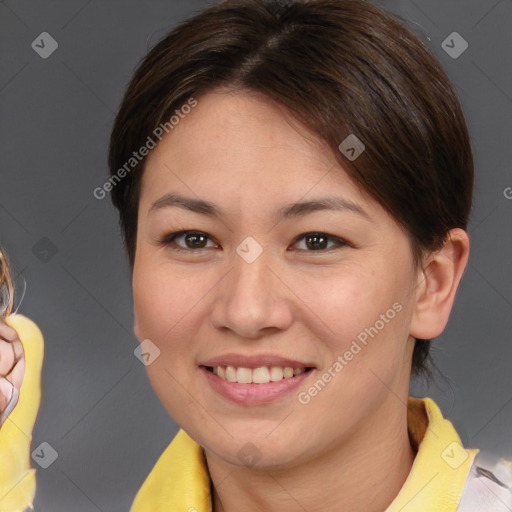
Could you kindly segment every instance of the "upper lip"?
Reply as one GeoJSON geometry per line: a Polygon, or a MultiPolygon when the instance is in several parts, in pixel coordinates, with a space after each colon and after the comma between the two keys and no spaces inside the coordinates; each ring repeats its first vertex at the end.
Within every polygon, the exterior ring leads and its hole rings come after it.
{"type": "Polygon", "coordinates": [[[272,354],[263,354],[251,356],[239,354],[225,354],[200,362],[198,366],[207,366],[209,367],[224,366],[243,367],[252,369],[265,366],[269,367],[273,366],[280,367],[290,367],[294,369],[299,368],[312,368],[316,366],[313,363],[300,361],[272,354]]]}

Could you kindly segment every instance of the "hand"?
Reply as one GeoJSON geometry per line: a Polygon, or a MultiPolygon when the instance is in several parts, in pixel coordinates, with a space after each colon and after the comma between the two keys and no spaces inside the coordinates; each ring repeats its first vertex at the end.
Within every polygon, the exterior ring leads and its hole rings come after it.
{"type": "Polygon", "coordinates": [[[15,329],[6,324],[1,318],[0,321],[0,427],[3,424],[18,402],[19,393],[25,372],[25,358],[22,344],[15,329]]]}

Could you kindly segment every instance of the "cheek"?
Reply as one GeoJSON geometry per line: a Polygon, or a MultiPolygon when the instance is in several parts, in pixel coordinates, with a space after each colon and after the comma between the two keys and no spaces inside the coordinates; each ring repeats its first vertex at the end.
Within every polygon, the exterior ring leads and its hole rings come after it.
{"type": "Polygon", "coordinates": [[[312,289],[308,305],[315,314],[308,313],[311,323],[318,326],[314,336],[323,342],[328,354],[324,361],[325,366],[319,376],[327,378],[329,382],[315,399],[317,391],[311,388],[305,389],[301,399],[305,401],[311,398],[311,410],[319,415],[328,407],[335,427],[349,421],[354,422],[372,407],[377,407],[401,378],[408,334],[407,323],[410,318],[410,312],[405,302],[407,283],[399,278],[399,272],[383,267],[373,272],[365,268],[353,268],[345,275],[340,274],[337,281],[322,280],[322,286],[312,289]],[[361,406],[361,398],[366,401],[366,406],[361,406]]]}
{"type": "Polygon", "coordinates": [[[175,332],[179,332],[183,327],[183,322],[189,313],[192,303],[196,302],[197,288],[190,284],[190,280],[186,278],[178,271],[172,270],[165,265],[141,257],[134,267],[132,286],[133,290],[134,312],[140,337],[148,338],[163,341],[171,340],[175,332]]]}
{"type": "Polygon", "coordinates": [[[190,395],[183,390],[191,389],[191,379],[193,379],[193,362],[195,355],[194,343],[196,324],[193,317],[196,310],[192,307],[198,300],[193,292],[198,290],[190,285],[190,279],[186,279],[178,272],[171,272],[156,262],[152,262],[141,257],[134,267],[132,284],[134,304],[134,312],[137,328],[137,337],[139,341],[150,339],[159,349],[159,356],[149,365],[145,367],[148,377],[157,396],[167,411],[178,421],[184,421],[191,411],[197,416],[196,406],[190,395]]]}
{"type": "Polygon", "coordinates": [[[382,369],[385,373],[395,371],[402,363],[408,331],[407,324],[410,313],[407,302],[407,283],[399,268],[391,268],[383,263],[373,268],[354,266],[348,271],[335,273],[336,277],[332,279],[311,280],[308,287],[307,303],[310,325],[315,325],[316,337],[323,340],[333,363],[340,356],[344,356],[345,373],[361,376],[359,372],[368,373],[368,368],[382,369]]]}
{"type": "Polygon", "coordinates": [[[149,252],[139,258],[134,267],[132,283],[135,321],[137,328],[137,338],[141,341],[149,338],[158,348],[160,353],[153,363],[146,368],[155,388],[159,387],[158,379],[164,379],[166,388],[175,386],[169,379],[169,372],[181,382],[189,381],[194,367],[198,350],[197,342],[200,338],[198,332],[204,324],[208,312],[205,297],[213,285],[202,273],[192,274],[179,267],[152,256],[149,252]]]}
{"type": "Polygon", "coordinates": [[[371,322],[372,325],[378,317],[379,313],[386,311],[393,304],[392,295],[388,283],[382,281],[378,282],[368,270],[353,266],[348,270],[335,270],[330,277],[325,276],[321,277],[316,276],[310,280],[303,280],[301,287],[309,292],[300,294],[310,313],[317,317],[319,327],[325,329],[326,339],[332,339],[346,342],[352,339],[371,322]]]}

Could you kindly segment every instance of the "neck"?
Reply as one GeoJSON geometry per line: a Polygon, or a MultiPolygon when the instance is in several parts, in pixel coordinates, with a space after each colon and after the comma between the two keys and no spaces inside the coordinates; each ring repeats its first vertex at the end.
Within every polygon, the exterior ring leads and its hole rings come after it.
{"type": "Polygon", "coordinates": [[[407,396],[401,402],[392,395],[386,402],[367,419],[364,425],[358,425],[356,432],[343,439],[335,446],[315,458],[289,468],[276,470],[270,469],[239,468],[229,464],[206,451],[206,458],[213,487],[212,499],[214,512],[253,512],[264,510],[268,512],[281,512],[285,506],[289,511],[328,512],[384,512],[399,492],[409,474],[416,455],[409,441],[406,410],[407,396]]]}

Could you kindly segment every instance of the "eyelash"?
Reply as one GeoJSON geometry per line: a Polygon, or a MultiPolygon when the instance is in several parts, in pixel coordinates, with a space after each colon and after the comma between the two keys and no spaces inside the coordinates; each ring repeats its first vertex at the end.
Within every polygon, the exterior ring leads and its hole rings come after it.
{"type": "MultiPolygon", "coordinates": [[[[180,247],[175,245],[175,240],[180,237],[190,234],[198,235],[205,237],[209,240],[211,240],[206,233],[200,231],[188,230],[183,230],[171,233],[166,235],[158,241],[159,245],[165,246],[177,252],[199,252],[208,249],[208,247],[198,248],[197,249],[180,247]]],[[[337,247],[325,249],[313,250],[302,250],[302,251],[311,253],[318,252],[327,252],[334,249],[352,245],[350,243],[336,236],[321,232],[309,232],[300,235],[295,240],[293,244],[295,244],[299,241],[310,236],[320,236],[336,243],[337,247]]]]}

